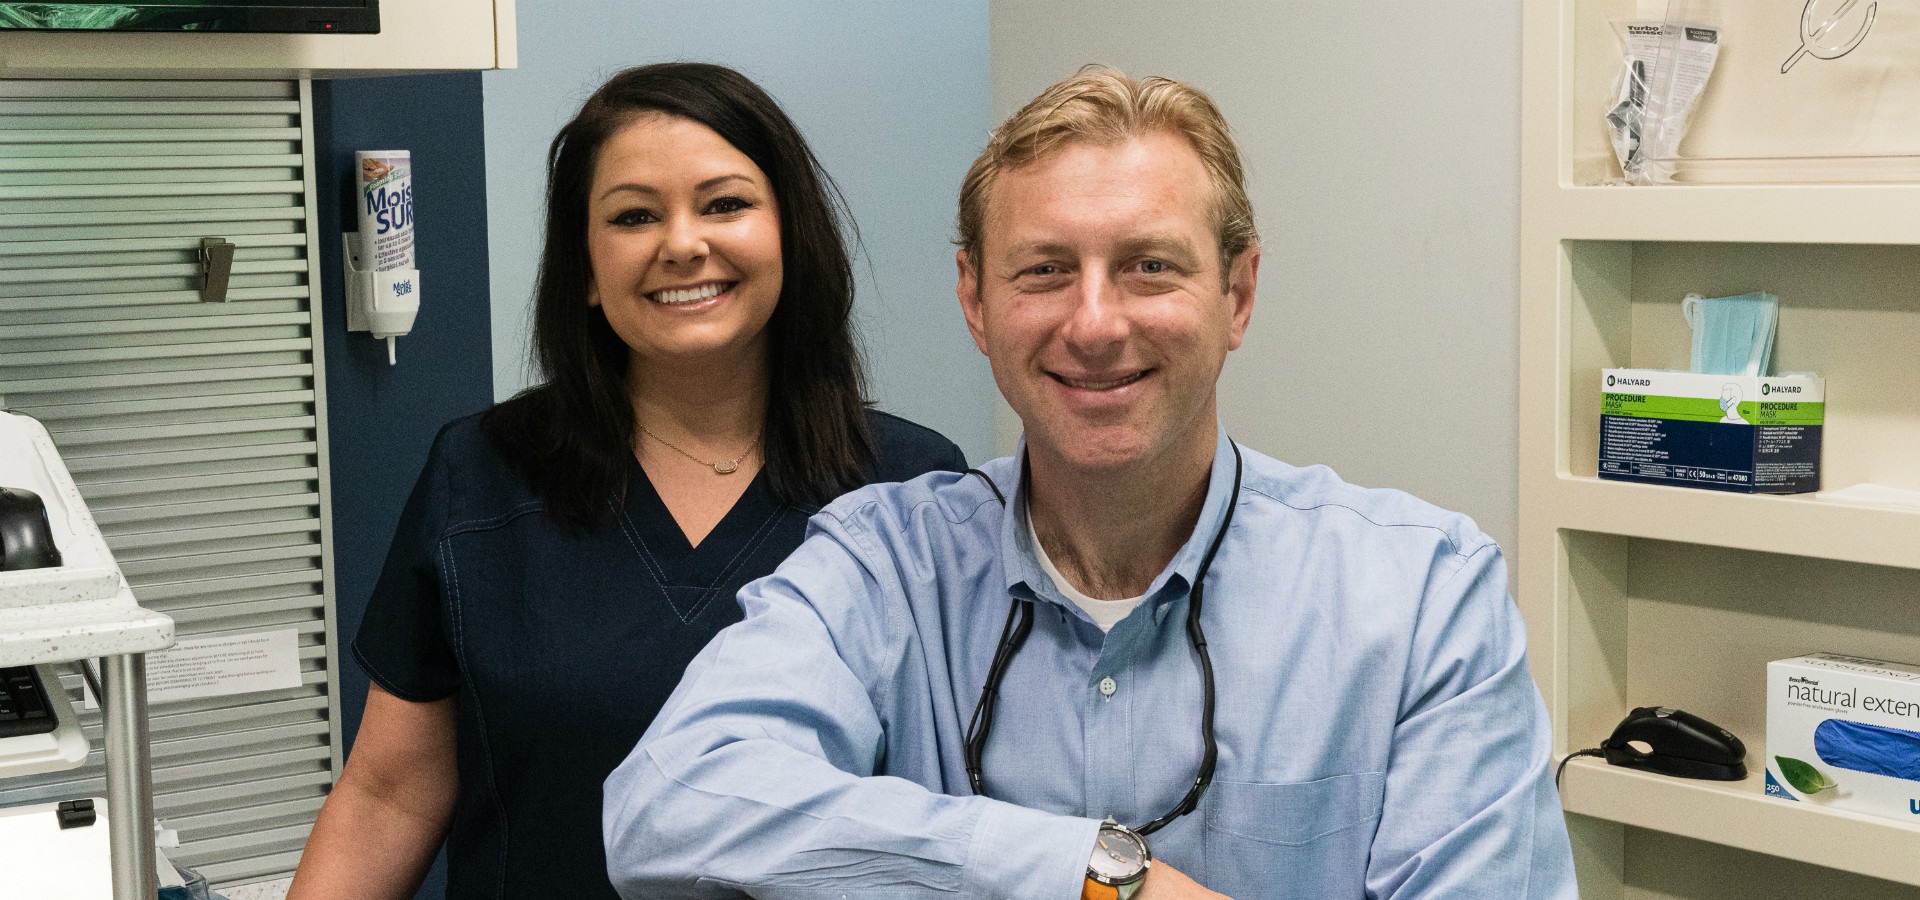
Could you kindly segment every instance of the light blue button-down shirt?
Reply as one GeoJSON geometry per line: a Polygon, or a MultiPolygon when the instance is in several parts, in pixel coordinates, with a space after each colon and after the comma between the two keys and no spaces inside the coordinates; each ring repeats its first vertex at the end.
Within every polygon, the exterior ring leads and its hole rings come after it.
{"type": "MultiPolygon", "coordinates": [[[[1155,856],[1235,900],[1266,898],[1554,898],[1575,896],[1569,843],[1550,772],[1546,711],[1525,666],[1523,633],[1498,548],[1468,520],[1397,492],[1354,488],[1323,467],[1295,468],[1248,450],[1237,496],[1232,449],[1222,431],[1206,500],[1194,532],[1133,613],[1104,635],[1042,572],[1024,525],[1023,495],[1009,490],[1009,508],[979,476],[942,473],[850,493],[815,516],[809,538],[777,572],[741,591],[745,620],[722,632],[700,655],[646,736],[607,782],[604,820],[610,876],[625,898],[723,897],[1077,899],[1100,818],[1138,825],[1162,815],[1186,793],[1200,766],[1202,679],[1184,627],[1190,583],[1230,501],[1238,506],[1208,577],[1203,621],[1217,680],[1218,773],[1198,808],[1149,838],[1155,856]],[[986,797],[971,796],[962,756],[964,735],[1013,602],[1036,603],[1033,630],[1006,673],[985,758],[986,797]]],[[[1018,455],[982,467],[1003,490],[1020,483],[1018,455]]]]}

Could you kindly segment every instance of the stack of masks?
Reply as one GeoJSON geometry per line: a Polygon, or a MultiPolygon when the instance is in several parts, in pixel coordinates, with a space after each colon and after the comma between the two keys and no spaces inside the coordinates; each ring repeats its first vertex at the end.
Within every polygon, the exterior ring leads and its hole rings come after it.
{"type": "Polygon", "coordinates": [[[1682,311],[1692,328],[1690,371],[1698,374],[1765,376],[1772,374],[1772,354],[1778,314],[1778,297],[1767,293],[1756,292],[1732,297],[1704,298],[1697,294],[1688,294],[1682,302],[1682,311]]]}

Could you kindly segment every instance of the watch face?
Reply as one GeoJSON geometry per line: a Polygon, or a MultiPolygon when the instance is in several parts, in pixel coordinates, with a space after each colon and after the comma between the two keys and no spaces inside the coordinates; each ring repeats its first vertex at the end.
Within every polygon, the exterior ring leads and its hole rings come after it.
{"type": "Polygon", "coordinates": [[[1131,833],[1108,828],[1101,828],[1089,866],[1091,872],[1111,881],[1127,881],[1142,871],[1148,859],[1142,840],[1131,833]]]}

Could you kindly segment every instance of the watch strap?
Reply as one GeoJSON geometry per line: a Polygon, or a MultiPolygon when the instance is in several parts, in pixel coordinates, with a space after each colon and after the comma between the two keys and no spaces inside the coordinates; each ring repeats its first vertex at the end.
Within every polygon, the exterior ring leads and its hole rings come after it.
{"type": "Polygon", "coordinates": [[[1083,883],[1082,900],[1119,900],[1119,888],[1101,883],[1091,878],[1086,878],[1083,883]]]}

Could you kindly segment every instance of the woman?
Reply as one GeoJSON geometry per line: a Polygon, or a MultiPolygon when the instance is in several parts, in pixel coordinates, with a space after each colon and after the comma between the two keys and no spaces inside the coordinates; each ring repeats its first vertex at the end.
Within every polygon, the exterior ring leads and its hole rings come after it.
{"type": "Polygon", "coordinates": [[[806,516],[848,488],[965,466],[957,447],[934,432],[867,408],[849,321],[853,284],[828,181],[794,126],[765,92],[731,69],[699,64],[662,64],[624,71],[602,86],[555,139],[550,152],[545,245],[536,290],[534,349],[546,381],[486,413],[443,428],[402,520],[353,649],[374,680],[352,757],[317,820],[291,892],[295,900],[411,897],[445,833],[449,858],[449,896],[611,898],[601,840],[601,782],[633,747],[693,657],[719,629],[741,618],[733,596],[744,583],[769,573],[801,541],[806,516]]]}

